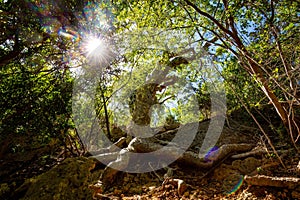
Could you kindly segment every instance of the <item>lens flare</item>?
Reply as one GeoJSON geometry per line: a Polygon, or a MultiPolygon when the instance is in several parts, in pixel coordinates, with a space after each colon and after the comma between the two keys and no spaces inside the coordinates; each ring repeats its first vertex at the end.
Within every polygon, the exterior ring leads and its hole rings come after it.
{"type": "Polygon", "coordinates": [[[208,151],[204,157],[204,160],[207,162],[212,162],[216,160],[218,156],[219,150],[219,148],[215,146],[210,149],[208,151]]]}
{"type": "Polygon", "coordinates": [[[242,175],[240,175],[239,178],[234,186],[231,190],[226,193],[229,195],[235,193],[238,189],[239,191],[239,189],[242,185],[243,184],[244,176],[242,175]]]}
{"type": "Polygon", "coordinates": [[[65,38],[72,40],[74,42],[79,42],[80,38],[78,33],[77,32],[73,30],[68,28],[66,29],[67,28],[63,29],[62,28],[58,31],[58,35],[59,35],[65,38]]]}

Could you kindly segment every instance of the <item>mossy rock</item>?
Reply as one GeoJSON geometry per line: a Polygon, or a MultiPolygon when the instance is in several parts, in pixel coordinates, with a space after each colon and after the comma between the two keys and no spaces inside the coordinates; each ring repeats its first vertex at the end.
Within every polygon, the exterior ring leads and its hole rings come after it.
{"type": "Polygon", "coordinates": [[[33,200],[37,199],[40,200],[44,200],[85,199],[92,199],[93,193],[89,188],[91,172],[90,172],[95,166],[95,161],[91,159],[81,157],[79,158],[69,158],[64,161],[47,172],[36,177],[26,180],[24,184],[17,189],[16,192],[26,194],[20,199],[27,200],[33,200]]]}

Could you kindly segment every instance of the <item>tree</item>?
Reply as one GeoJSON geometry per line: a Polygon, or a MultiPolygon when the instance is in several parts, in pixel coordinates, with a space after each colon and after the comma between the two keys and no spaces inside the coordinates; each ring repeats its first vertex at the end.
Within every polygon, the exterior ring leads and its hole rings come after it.
{"type": "Polygon", "coordinates": [[[299,104],[299,97],[297,99],[299,74],[299,63],[296,58],[299,52],[299,20],[297,20],[299,13],[299,2],[283,0],[279,1],[267,0],[257,1],[233,0],[192,2],[188,0],[184,0],[158,1],[134,1],[128,2],[120,1],[116,1],[118,21],[117,26],[124,30],[135,27],[139,28],[148,27],[153,27],[164,28],[168,30],[174,29],[179,30],[194,42],[200,43],[203,48],[212,54],[212,58],[217,62],[221,63],[229,58],[235,57],[238,62],[238,66],[243,69],[256,81],[258,86],[272,105],[273,105],[286,128],[289,132],[293,143],[295,144],[299,135],[299,126],[294,108],[295,104],[299,104]],[[286,108],[284,102],[290,102],[286,108]]]}

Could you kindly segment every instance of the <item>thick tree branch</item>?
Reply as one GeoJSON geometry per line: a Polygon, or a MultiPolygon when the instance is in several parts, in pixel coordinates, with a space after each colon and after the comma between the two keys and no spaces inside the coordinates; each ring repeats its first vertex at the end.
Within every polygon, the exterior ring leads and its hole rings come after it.
{"type": "Polygon", "coordinates": [[[222,25],[218,20],[206,12],[205,12],[201,10],[193,3],[188,0],[184,0],[187,4],[188,5],[190,6],[197,12],[201,15],[212,21],[213,23],[225,33],[233,38],[234,38],[234,34],[229,30],[222,25]]]}

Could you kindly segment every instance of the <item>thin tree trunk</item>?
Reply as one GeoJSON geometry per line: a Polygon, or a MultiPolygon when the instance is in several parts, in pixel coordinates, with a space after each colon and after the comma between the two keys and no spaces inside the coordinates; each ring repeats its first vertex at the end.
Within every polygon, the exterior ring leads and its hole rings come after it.
{"type": "Polygon", "coordinates": [[[105,114],[105,120],[107,131],[107,136],[110,140],[111,138],[110,127],[109,116],[107,108],[106,101],[103,89],[101,85],[100,84],[101,96],[103,102],[103,106],[105,114]]]}

